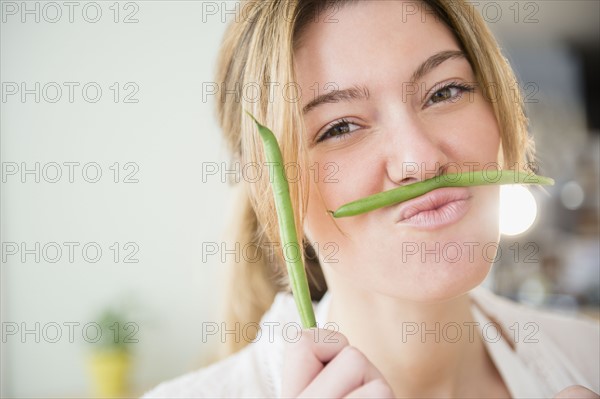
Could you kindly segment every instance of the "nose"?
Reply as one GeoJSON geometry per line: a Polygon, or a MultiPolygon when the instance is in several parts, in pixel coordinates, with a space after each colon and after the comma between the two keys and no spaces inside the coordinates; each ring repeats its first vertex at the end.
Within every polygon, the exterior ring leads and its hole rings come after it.
{"type": "Polygon", "coordinates": [[[395,122],[386,131],[386,138],[389,144],[386,148],[386,168],[391,188],[424,180],[440,175],[448,164],[449,160],[449,147],[447,143],[447,139],[442,132],[437,132],[432,127],[428,126],[417,118],[406,115],[400,118],[395,118],[395,122]]]}

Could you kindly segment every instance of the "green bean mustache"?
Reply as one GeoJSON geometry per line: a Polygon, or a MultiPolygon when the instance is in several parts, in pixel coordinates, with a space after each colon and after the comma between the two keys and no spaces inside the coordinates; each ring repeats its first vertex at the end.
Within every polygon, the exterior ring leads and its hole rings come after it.
{"type": "Polygon", "coordinates": [[[298,242],[288,182],[285,176],[282,155],[275,136],[269,129],[258,122],[253,115],[246,111],[256,124],[262,140],[267,161],[273,163],[272,171],[274,175],[270,179],[274,197],[282,246],[293,295],[299,312],[303,328],[311,328],[316,327],[316,323],[306,273],[301,256],[301,248],[298,242]],[[286,251],[289,247],[297,254],[292,257],[286,256],[286,251]]]}
{"type": "Polygon", "coordinates": [[[509,170],[498,170],[494,171],[471,171],[467,172],[441,175],[419,182],[385,191],[344,204],[335,211],[328,211],[333,217],[338,218],[360,215],[374,210],[406,201],[418,197],[438,188],[451,187],[460,187],[490,185],[524,184],[543,185],[554,185],[554,179],[536,175],[532,173],[509,170]]]}

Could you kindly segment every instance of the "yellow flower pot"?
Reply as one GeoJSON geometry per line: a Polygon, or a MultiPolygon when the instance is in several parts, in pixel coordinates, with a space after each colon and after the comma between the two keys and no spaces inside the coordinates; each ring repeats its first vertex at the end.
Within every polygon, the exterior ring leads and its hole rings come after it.
{"type": "Polygon", "coordinates": [[[93,383],[94,395],[98,397],[111,398],[124,397],[128,395],[128,377],[131,366],[131,357],[127,352],[121,351],[99,351],[92,353],[89,359],[88,366],[92,377],[93,383]]]}

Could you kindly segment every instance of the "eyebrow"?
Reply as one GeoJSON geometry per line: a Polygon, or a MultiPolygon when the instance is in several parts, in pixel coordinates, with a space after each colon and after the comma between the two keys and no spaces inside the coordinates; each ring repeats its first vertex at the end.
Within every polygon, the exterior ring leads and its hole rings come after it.
{"type": "Polygon", "coordinates": [[[413,83],[420,79],[427,74],[433,69],[449,59],[464,58],[466,59],[464,52],[457,50],[447,50],[435,54],[431,56],[420,65],[411,76],[410,82],[413,83]]]}
{"type": "MultiPolygon", "coordinates": [[[[335,90],[318,96],[309,102],[302,110],[303,114],[306,114],[315,108],[326,103],[336,103],[341,101],[362,100],[368,100],[370,95],[367,86],[355,86],[347,89],[335,90]]],[[[430,72],[430,71],[449,59],[462,58],[466,58],[464,52],[457,50],[448,50],[434,54],[418,66],[411,76],[410,82],[415,82],[430,72]]]]}
{"type": "Polygon", "coordinates": [[[360,100],[367,100],[370,95],[368,89],[364,86],[355,86],[351,88],[340,90],[335,90],[318,96],[311,101],[305,106],[303,108],[303,114],[307,113],[313,109],[325,103],[336,103],[341,101],[360,100]]]}

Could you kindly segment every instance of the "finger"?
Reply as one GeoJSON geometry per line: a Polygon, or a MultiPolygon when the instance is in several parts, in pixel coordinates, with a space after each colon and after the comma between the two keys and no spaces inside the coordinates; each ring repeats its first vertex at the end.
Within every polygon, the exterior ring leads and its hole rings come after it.
{"type": "Polygon", "coordinates": [[[282,379],[283,382],[282,391],[282,397],[298,397],[300,394],[321,371],[325,366],[329,362],[348,344],[348,340],[343,334],[331,330],[314,328],[303,330],[300,339],[296,342],[287,344],[285,350],[285,355],[282,379]]]}
{"type": "Polygon", "coordinates": [[[574,385],[566,388],[558,393],[554,398],[557,399],[569,399],[573,398],[584,399],[599,399],[600,397],[599,395],[585,387],[578,385],[574,385]]]}
{"type": "Polygon", "coordinates": [[[368,398],[395,399],[395,397],[393,392],[391,388],[384,379],[375,379],[356,389],[346,396],[344,397],[345,399],[368,398]]]}
{"type": "Polygon", "coordinates": [[[300,397],[304,398],[315,397],[330,397],[341,398],[363,385],[375,379],[384,379],[381,374],[366,357],[364,354],[354,347],[346,346],[314,379],[306,389],[302,393],[300,397]]]}

